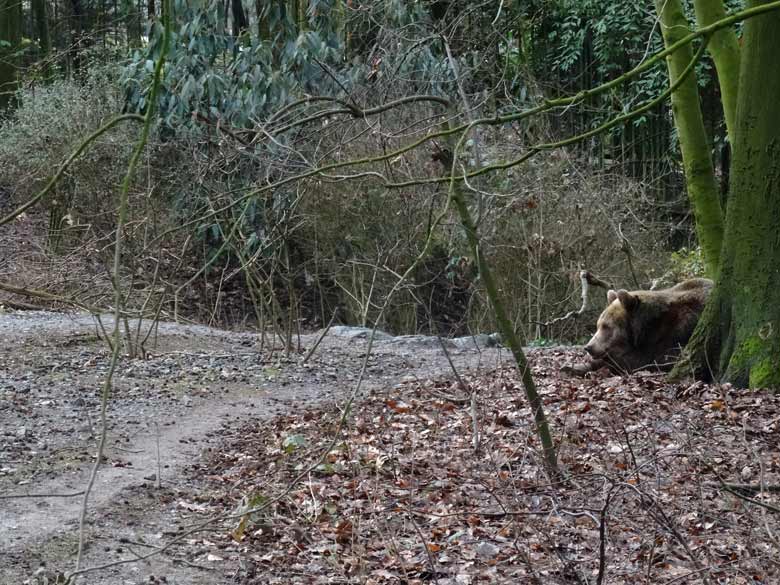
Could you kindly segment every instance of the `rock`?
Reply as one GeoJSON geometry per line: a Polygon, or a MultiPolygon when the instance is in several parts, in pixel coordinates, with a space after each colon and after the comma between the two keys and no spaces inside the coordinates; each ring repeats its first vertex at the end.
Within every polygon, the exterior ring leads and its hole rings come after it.
{"type": "Polygon", "coordinates": [[[475,551],[478,556],[484,559],[492,559],[499,553],[500,549],[495,545],[491,543],[486,542],[482,542],[476,547],[475,551]]]}
{"type": "Polygon", "coordinates": [[[571,365],[569,364],[564,365],[560,368],[560,372],[569,376],[578,377],[583,377],[593,371],[592,367],[589,364],[581,363],[571,365]]]}
{"type": "MultiPolygon", "coordinates": [[[[434,336],[414,335],[403,335],[401,336],[393,337],[389,342],[390,344],[409,346],[431,348],[441,348],[441,343],[438,338],[434,336]]],[[[452,341],[448,339],[442,338],[442,341],[448,349],[457,347],[452,341]]]]}
{"type": "Polygon", "coordinates": [[[480,334],[453,338],[451,341],[458,349],[467,349],[497,347],[501,345],[500,335],[497,332],[492,334],[480,334]]]}
{"type": "MultiPolygon", "coordinates": [[[[364,327],[338,326],[332,326],[328,332],[329,336],[343,337],[349,339],[368,339],[373,329],[364,327]]],[[[380,330],[376,330],[374,337],[375,340],[388,340],[393,338],[393,336],[380,330]]]]}

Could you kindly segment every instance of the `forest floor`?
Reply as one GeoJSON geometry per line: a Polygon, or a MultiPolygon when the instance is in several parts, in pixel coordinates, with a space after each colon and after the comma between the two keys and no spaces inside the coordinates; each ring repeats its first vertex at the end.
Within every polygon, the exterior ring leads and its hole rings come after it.
{"type": "MultiPolygon", "coordinates": [[[[155,583],[184,584],[305,584],[649,583],[780,583],[780,398],[770,393],[694,383],[668,384],[658,373],[619,377],[601,371],[581,380],[562,377],[558,368],[578,358],[577,350],[560,348],[530,350],[533,371],[550,417],[565,480],[554,482],[543,471],[522,390],[505,349],[478,347],[469,339],[447,344],[459,381],[436,338],[379,336],[368,359],[360,393],[341,426],[345,403],[355,387],[367,354],[365,331],[334,327],[307,363],[301,363],[318,336],[301,336],[300,351],[261,350],[259,336],[162,322],[146,359],[121,360],[108,412],[109,430],[106,452],[90,500],[83,567],[109,566],[85,575],[80,582],[101,585],[155,583]]],[[[99,427],[99,394],[108,366],[108,352],[89,317],[40,312],[0,314],[0,584],[43,584],[74,568],[82,495],[94,459],[99,427]]]]}

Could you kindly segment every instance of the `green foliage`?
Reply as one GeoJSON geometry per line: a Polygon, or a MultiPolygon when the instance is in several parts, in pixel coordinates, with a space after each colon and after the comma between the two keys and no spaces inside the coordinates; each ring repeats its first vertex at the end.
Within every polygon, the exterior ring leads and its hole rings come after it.
{"type": "MultiPolygon", "coordinates": [[[[189,124],[195,114],[241,127],[247,127],[304,92],[337,95],[342,91],[323,68],[340,61],[342,49],[330,18],[334,2],[322,0],[309,10],[310,29],[299,31],[288,15],[268,6],[264,15],[272,32],[270,39],[262,39],[256,34],[250,34],[248,46],[244,44],[245,39],[236,39],[226,27],[225,2],[215,1],[191,3],[179,0],[176,4],[176,22],[160,95],[160,113],[165,123],[172,127],[189,124]]],[[[160,22],[154,22],[151,30],[149,51],[135,50],[123,73],[127,104],[131,111],[144,111],[151,80],[152,65],[159,54],[162,30],[160,22]]],[[[341,78],[340,83],[349,83],[348,78],[341,78]]]]}
{"type": "Polygon", "coordinates": [[[283,440],[282,444],[282,448],[286,454],[291,454],[296,450],[300,448],[305,447],[307,443],[306,439],[303,435],[297,434],[292,434],[294,435],[289,435],[283,440]]]}
{"type": "MultiPolygon", "coordinates": [[[[550,2],[536,26],[536,37],[541,42],[534,55],[535,70],[541,75],[551,71],[561,76],[570,76],[571,83],[577,84],[583,74],[604,81],[615,78],[663,47],[655,11],[640,3],[624,2],[605,2],[601,0],[557,0],[550,2]],[[587,65],[587,72],[582,69],[587,65]]],[[[642,78],[621,90],[621,94],[639,101],[655,95],[668,84],[664,68],[661,64],[642,78]]],[[[705,63],[699,73],[705,74],[699,78],[702,85],[709,83],[714,73],[709,63],[705,63]]],[[[741,9],[742,0],[727,0],[727,10],[741,9]]],[[[691,1],[684,3],[693,29],[695,21],[691,1]]]]}
{"type": "MultiPolygon", "coordinates": [[[[580,81],[579,76],[586,74],[604,81],[614,78],[653,52],[662,48],[662,40],[658,34],[652,35],[648,45],[648,33],[653,30],[655,14],[645,6],[637,3],[615,2],[604,2],[600,0],[559,0],[552,5],[538,25],[537,36],[543,42],[535,56],[536,69],[550,71],[562,76],[570,76],[573,83],[580,81]],[[581,65],[593,66],[586,72],[582,71],[581,65]]],[[[667,84],[661,68],[657,68],[650,78],[658,90],[667,84]]],[[[634,95],[627,89],[626,94],[634,95]]]]}
{"type": "MultiPolygon", "coordinates": [[[[533,36],[536,41],[531,59],[536,76],[565,91],[574,92],[590,88],[616,78],[664,47],[656,19],[655,11],[644,4],[631,2],[604,2],[600,0],[555,0],[544,4],[544,9],[538,8],[541,17],[533,21],[533,36]]],[[[616,114],[625,112],[662,92],[668,85],[667,71],[663,61],[639,77],[596,99],[591,112],[587,117],[587,126],[594,127],[616,114]]],[[[668,153],[677,152],[674,127],[663,129],[665,112],[657,112],[637,117],[630,123],[635,130],[652,134],[660,131],[669,136],[672,143],[662,149],[668,153]]],[[[697,65],[697,76],[700,87],[712,87],[715,82],[715,72],[709,60],[704,60],[697,65]]],[[[611,131],[613,140],[647,141],[656,139],[644,138],[617,126],[611,131]]],[[[695,21],[691,2],[685,2],[686,9],[693,29],[695,21]]],[[[726,5],[730,10],[741,6],[740,0],[729,0],[726,5]]],[[[640,148],[638,156],[644,156],[640,148]]]]}
{"type": "Polygon", "coordinates": [[[689,278],[702,277],[707,277],[704,262],[702,254],[701,247],[698,246],[694,248],[688,248],[684,247],[676,251],[671,254],[671,265],[670,269],[674,277],[675,283],[689,278]]]}

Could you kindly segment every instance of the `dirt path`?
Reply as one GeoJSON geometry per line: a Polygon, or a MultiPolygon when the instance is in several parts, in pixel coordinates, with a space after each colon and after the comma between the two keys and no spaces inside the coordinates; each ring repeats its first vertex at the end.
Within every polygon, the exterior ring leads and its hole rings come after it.
{"type": "MultiPolygon", "coordinates": [[[[188,525],[198,508],[199,483],[184,477],[180,470],[208,450],[219,448],[220,429],[251,420],[260,425],[270,416],[305,404],[342,399],[354,386],[366,349],[365,331],[334,327],[305,367],[300,355],[260,349],[257,335],[226,332],[204,327],[162,323],[147,360],[124,360],[119,367],[109,411],[110,434],[106,457],[90,501],[88,566],[112,562],[148,551],[188,525]]],[[[97,337],[94,321],[89,317],[37,312],[0,315],[0,494],[67,494],[83,490],[94,455],[98,428],[100,387],[108,366],[107,349],[97,337]]],[[[43,497],[0,500],[0,549],[6,562],[0,567],[0,584],[44,583],[44,576],[72,569],[82,497],[43,497]]],[[[365,388],[390,387],[404,380],[449,375],[451,371],[437,339],[421,337],[392,338],[383,334],[377,341],[366,373],[365,388]]],[[[123,565],[90,575],[86,582],[100,584],[164,582],[184,584],[231,583],[230,572],[236,569],[215,562],[209,567],[192,566],[173,552],[148,562],[123,565]]],[[[497,349],[476,348],[473,340],[461,340],[449,347],[457,369],[464,371],[495,367],[503,357],[497,349]]],[[[316,335],[306,335],[299,341],[304,351],[313,345],[316,335]]]]}

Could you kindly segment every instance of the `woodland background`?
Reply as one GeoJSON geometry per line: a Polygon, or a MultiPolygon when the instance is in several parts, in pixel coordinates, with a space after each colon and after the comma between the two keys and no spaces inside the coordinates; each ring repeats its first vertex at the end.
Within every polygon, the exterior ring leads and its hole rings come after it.
{"type": "MultiPolygon", "coordinates": [[[[392,158],[293,180],[319,166],[364,158],[404,148],[428,133],[441,108],[417,96],[446,96],[460,103],[466,119],[530,108],[548,98],[571,95],[616,78],[664,47],[653,8],[642,4],[576,0],[518,2],[305,0],[260,2],[225,1],[173,2],[173,30],[159,98],[159,118],[132,184],[122,272],[127,307],[222,326],[273,329],[286,334],[335,322],[370,325],[397,278],[422,250],[434,218],[446,201],[446,187],[418,179],[448,174],[442,164],[447,144],[431,140],[392,158]],[[366,110],[401,99],[407,102],[369,117],[349,116],[350,104],[366,110]],[[317,96],[338,96],[344,107],[317,96]]],[[[564,149],[546,151],[522,165],[483,175],[466,185],[486,255],[495,272],[516,329],[528,343],[580,342],[588,333],[602,302],[593,300],[585,319],[548,322],[580,305],[579,271],[585,268],[627,289],[671,283],[702,272],[669,103],[665,102],[631,121],[564,149]]],[[[117,112],[143,113],[161,43],[160,5],[154,1],[1,2],[0,50],[3,117],[0,130],[0,209],[7,212],[34,196],[84,138],[117,112]]],[[[0,280],[91,307],[109,307],[113,290],[110,273],[117,195],[139,128],[131,122],[114,127],[81,155],[39,205],[0,232],[0,280]]],[[[394,333],[463,334],[497,329],[464,236],[454,215],[439,224],[429,251],[380,319],[379,327],[394,333]]],[[[479,128],[465,143],[458,162],[469,171],[514,158],[534,146],[585,133],[663,91],[669,84],[663,60],[646,73],[572,108],[557,108],[530,119],[479,128]]],[[[719,177],[726,189],[729,162],[718,85],[707,57],[697,66],[702,106],[719,177]]],[[[4,290],[5,303],[34,302],[4,290]]]]}

